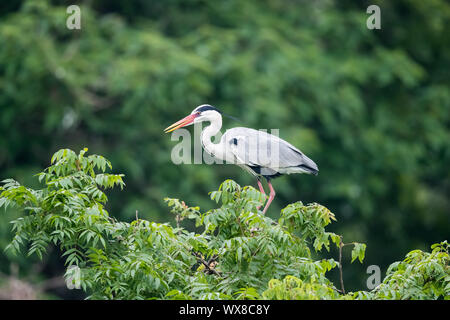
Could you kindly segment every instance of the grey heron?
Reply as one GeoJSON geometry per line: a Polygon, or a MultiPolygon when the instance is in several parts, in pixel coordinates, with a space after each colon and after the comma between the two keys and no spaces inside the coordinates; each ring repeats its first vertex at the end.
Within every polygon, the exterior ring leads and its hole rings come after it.
{"type": "Polygon", "coordinates": [[[227,130],[223,135],[219,143],[214,143],[210,140],[221,131],[222,123],[222,113],[216,108],[208,104],[204,104],[197,107],[186,117],[166,128],[164,132],[168,133],[183,127],[197,123],[204,122],[209,122],[210,124],[202,130],[201,137],[202,145],[206,152],[212,156],[227,163],[237,164],[251,174],[256,177],[258,186],[261,192],[266,195],[261,182],[261,177],[264,177],[267,181],[270,191],[269,197],[262,213],[265,214],[275,196],[275,191],[271,183],[271,179],[287,174],[302,173],[317,175],[319,170],[315,163],[298,149],[289,143],[275,135],[259,130],[242,127],[238,127],[227,130]]]}

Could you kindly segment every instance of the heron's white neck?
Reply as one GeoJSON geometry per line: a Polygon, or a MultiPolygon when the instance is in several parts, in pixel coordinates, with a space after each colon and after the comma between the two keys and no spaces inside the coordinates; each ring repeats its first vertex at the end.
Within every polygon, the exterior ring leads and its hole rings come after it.
{"type": "Polygon", "coordinates": [[[220,130],[222,126],[222,116],[218,113],[206,121],[210,121],[210,125],[205,128],[202,132],[200,137],[204,150],[213,156],[221,158],[221,149],[219,148],[219,144],[216,144],[211,141],[211,138],[217,134],[220,130]]]}

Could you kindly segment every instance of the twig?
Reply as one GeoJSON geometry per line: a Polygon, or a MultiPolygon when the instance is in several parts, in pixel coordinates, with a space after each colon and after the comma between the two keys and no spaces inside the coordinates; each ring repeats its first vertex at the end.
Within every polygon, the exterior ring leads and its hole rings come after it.
{"type": "Polygon", "coordinates": [[[192,254],[204,265],[208,272],[213,273],[218,276],[220,276],[220,272],[219,274],[214,268],[210,266],[211,264],[212,263],[216,261],[217,257],[215,254],[208,262],[202,258],[201,254],[197,253],[198,252],[191,251],[192,254]]]}
{"type": "MultiPolygon", "coordinates": [[[[176,226],[178,230],[177,233],[179,235],[181,234],[180,223],[184,218],[181,213],[177,211],[175,216],[176,226]]],[[[189,208],[185,203],[184,201],[181,201],[181,204],[184,209],[183,213],[185,213],[189,208]]]]}
{"type": "Polygon", "coordinates": [[[74,161],[76,162],[75,163],[78,171],[81,171],[80,163],[78,159],[74,161]]]}
{"type": "Polygon", "coordinates": [[[237,217],[237,221],[240,228],[241,234],[244,238],[245,234],[241,224],[241,221],[239,217],[237,217]]]}
{"type": "Polygon", "coordinates": [[[176,226],[178,230],[177,233],[178,236],[181,235],[180,221],[181,219],[180,213],[176,213],[175,219],[176,223],[176,226]]]}
{"type": "Polygon", "coordinates": [[[181,228],[180,227],[180,218],[181,220],[180,215],[178,212],[175,217],[177,229],[181,228]]]}
{"type": "Polygon", "coordinates": [[[216,254],[214,255],[209,259],[208,264],[209,265],[214,262],[216,262],[216,261],[218,257],[218,255],[216,254]]]}
{"type": "Polygon", "coordinates": [[[340,236],[339,251],[339,265],[340,279],[341,289],[343,294],[345,295],[345,292],[343,278],[342,258],[342,249],[344,245],[342,240],[342,236],[340,236]]]}

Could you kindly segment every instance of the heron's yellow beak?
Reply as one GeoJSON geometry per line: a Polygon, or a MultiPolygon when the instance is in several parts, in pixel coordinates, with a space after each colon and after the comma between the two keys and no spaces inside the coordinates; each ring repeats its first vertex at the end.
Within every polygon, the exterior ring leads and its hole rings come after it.
{"type": "Polygon", "coordinates": [[[168,127],[163,131],[166,133],[168,133],[173,131],[190,124],[193,122],[197,115],[195,113],[184,118],[168,127]]]}

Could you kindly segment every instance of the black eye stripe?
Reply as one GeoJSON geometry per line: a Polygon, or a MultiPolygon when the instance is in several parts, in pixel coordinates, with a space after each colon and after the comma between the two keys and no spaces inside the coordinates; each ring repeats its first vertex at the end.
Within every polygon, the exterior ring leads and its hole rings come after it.
{"type": "Polygon", "coordinates": [[[205,106],[198,107],[196,110],[196,112],[202,112],[206,111],[211,110],[221,113],[221,111],[214,107],[209,105],[203,105],[205,106]]]}

